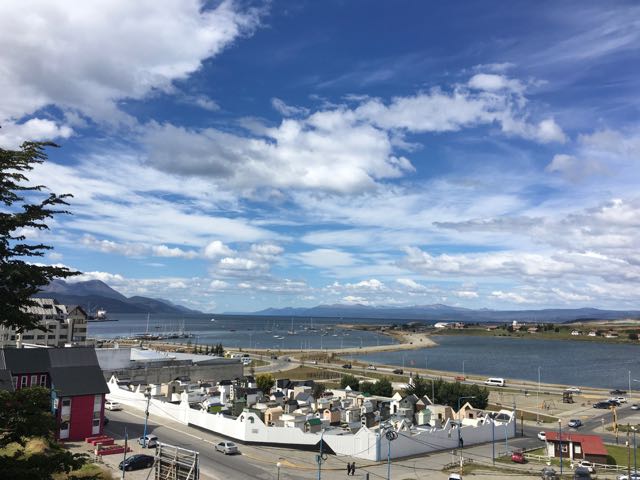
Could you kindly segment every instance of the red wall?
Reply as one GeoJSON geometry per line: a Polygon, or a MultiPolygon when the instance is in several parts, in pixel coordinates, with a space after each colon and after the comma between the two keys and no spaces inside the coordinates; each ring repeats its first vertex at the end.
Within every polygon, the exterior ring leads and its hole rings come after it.
{"type": "MultiPolygon", "coordinates": [[[[70,424],[69,438],[64,440],[70,441],[83,440],[87,437],[92,436],[92,428],[94,400],[95,395],[85,395],[72,397],[71,405],[70,424]]],[[[103,431],[104,401],[103,403],[100,418],[100,435],[103,431]]],[[[59,434],[60,416],[61,408],[58,411],[58,436],[59,434]]]]}
{"type": "Polygon", "coordinates": [[[40,386],[40,375],[46,375],[47,378],[45,388],[50,388],[49,375],[45,372],[34,374],[19,374],[15,375],[17,378],[16,390],[22,389],[22,377],[27,377],[27,383],[26,387],[35,386],[40,386]],[[37,375],[36,383],[33,385],[30,384],[32,375],[37,375]]]}

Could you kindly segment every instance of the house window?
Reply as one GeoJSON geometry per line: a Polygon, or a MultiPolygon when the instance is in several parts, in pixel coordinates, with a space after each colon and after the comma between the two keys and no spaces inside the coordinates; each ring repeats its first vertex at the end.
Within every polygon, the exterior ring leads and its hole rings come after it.
{"type": "Polygon", "coordinates": [[[28,386],[27,385],[28,377],[26,376],[22,376],[21,378],[21,382],[20,384],[21,388],[28,386]]]}
{"type": "Polygon", "coordinates": [[[574,448],[576,454],[580,454],[582,453],[581,446],[582,445],[575,445],[574,448]]]}
{"type": "Polygon", "coordinates": [[[100,394],[96,395],[95,394],[94,401],[94,409],[93,407],[94,412],[100,412],[102,408],[102,395],[100,394]]]}
{"type": "Polygon", "coordinates": [[[31,377],[30,386],[36,386],[37,384],[37,375],[32,375],[31,377]]]}
{"type": "Polygon", "coordinates": [[[94,419],[92,423],[93,427],[99,427],[100,425],[100,419],[98,418],[96,419],[94,419]]]}
{"type": "Polygon", "coordinates": [[[63,408],[64,407],[69,407],[71,404],[71,399],[69,398],[63,398],[61,402],[63,408]]]}
{"type": "Polygon", "coordinates": [[[47,377],[46,375],[41,375],[40,378],[40,386],[46,387],[46,383],[47,377]]]}
{"type": "Polygon", "coordinates": [[[568,452],[568,445],[564,444],[561,444],[561,451],[564,453],[568,452]]]}
{"type": "Polygon", "coordinates": [[[14,376],[13,378],[12,376],[12,380],[14,389],[15,390],[17,389],[18,381],[18,377],[14,376]]]}

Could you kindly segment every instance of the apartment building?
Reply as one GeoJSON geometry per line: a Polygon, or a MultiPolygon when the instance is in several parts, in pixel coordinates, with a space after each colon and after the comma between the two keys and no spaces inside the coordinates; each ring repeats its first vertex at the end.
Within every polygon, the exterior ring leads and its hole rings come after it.
{"type": "Polygon", "coordinates": [[[16,333],[15,329],[0,325],[0,348],[25,344],[30,344],[53,347],[69,345],[86,345],[88,315],[80,305],[63,305],[50,298],[33,298],[36,304],[24,308],[40,318],[39,325],[43,328],[25,331],[21,334],[16,333]]]}

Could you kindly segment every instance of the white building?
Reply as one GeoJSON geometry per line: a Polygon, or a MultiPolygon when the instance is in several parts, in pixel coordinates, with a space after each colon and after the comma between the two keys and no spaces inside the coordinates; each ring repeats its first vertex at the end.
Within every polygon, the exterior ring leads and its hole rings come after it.
{"type": "Polygon", "coordinates": [[[40,318],[39,325],[43,328],[25,331],[21,334],[16,333],[15,329],[0,325],[0,347],[11,346],[19,344],[30,344],[53,347],[63,347],[67,345],[86,345],[88,314],[79,306],[69,306],[60,304],[52,298],[32,298],[36,305],[25,307],[25,310],[32,314],[36,315],[40,318]]]}

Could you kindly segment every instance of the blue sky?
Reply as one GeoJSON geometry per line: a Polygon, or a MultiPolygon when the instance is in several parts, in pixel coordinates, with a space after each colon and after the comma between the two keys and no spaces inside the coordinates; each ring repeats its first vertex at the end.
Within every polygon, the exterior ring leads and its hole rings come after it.
{"type": "Polygon", "coordinates": [[[83,271],[78,280],[101,279],[124,294],[160,297],[207,311],[252,311],[271,306],[310,306],[323,303],[360,303],[370,305],[413,305],[439,303],[476,308],[516,309],[554,307],[638,308],[640,265],[639,129],[640,9],[636,2],[431,2],[398,1],[200,2],[195,0],[74,2],[31,1],[0,3],[0,147],[13,148],[25,140],[53,140],[62,145],[30,177],[59,193],[73,193],[72,216],[57,218],[48,233],[25,231],[31,239],[50,243],[56,249],[43,260],[83,271]]]}

